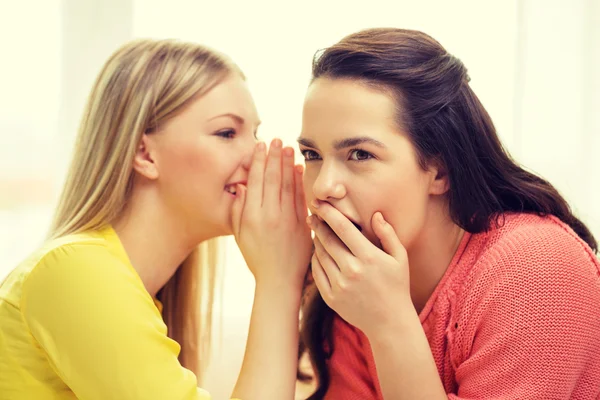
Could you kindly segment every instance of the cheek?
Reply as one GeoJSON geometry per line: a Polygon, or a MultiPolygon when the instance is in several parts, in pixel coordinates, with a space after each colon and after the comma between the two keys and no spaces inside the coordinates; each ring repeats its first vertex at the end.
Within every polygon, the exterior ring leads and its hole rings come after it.
{"type": "Polygon", "coordinates": [[[170,152],[167,157],[166,162],[166,168],[169,177],[176,179],[185,180],[200,175],[207,170],[214,161],[212,160],[211,153],[200,147],[196,146],[182,146],[170,152]]]}
{"type": "Polygon", "coordinates": [[[162,154],[160,169],[160,182],[163,195],[170,200],[168,202],[184,209],[196,207],[205,201],[207,192],[215,190],[218,172],[224,170],[219,165],[219,157],[213,152],[208,151],[202,146],[195,144],[187,144],[189,145],[173,146],[162,154]]]}
{"type": "Polygon", "coordinates": [[[405,247],[409,247],[422,228],[425,222],[428,200],[427,191],[421,176],[412,174],[401,176],[389,177],[389,179],[383,179],[371,186],[373,190],[364,193],[360,200],[370,204],[363,204],[364,209],[370,210],[370,214],[363,217],[370,220],[376,211],[381,211],[385,217],[394,227],[399,238],[405,247]]]}

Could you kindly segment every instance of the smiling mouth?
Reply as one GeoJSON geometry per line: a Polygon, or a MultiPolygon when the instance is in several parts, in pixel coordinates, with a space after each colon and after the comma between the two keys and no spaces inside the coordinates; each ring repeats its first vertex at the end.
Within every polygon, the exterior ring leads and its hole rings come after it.
{"type": "Polygon", "coordinates": [[[237,182],[235,183],[226,185],[224,189],[227,192],[233,195],[236,195],[237,191],[237,185],[240,184],[245,186],[245,183],[243,182],[237,182]]]}

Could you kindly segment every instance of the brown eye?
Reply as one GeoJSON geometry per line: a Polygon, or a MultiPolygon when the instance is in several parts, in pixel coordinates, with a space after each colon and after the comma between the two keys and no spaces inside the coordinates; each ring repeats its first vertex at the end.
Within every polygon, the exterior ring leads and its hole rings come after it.
{"type": "Polygon", "coordinates": [[[214,135],[222,137],[226,139],[232,139],[234,138],[236,133],[235,130],[231,129],[227,129],[218,132],[214,135]]]}
{"type": "Polygon", "coordinates": [[[359,149],[355,149],[350,152],[350,159],[354,161],[365,161],[374,158],[372,154],[366,151],[359,149]]]}
{"type": "Polygon", "coordinates": [[[312,150],[301,150],[301,153],[304,157],[305,161],[313,161],[318,160],[320,159],[319,154],[312,150]]]}

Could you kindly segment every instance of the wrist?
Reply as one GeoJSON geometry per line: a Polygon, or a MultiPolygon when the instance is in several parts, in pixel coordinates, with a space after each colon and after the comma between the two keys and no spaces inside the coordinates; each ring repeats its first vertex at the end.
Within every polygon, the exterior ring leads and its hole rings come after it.
{"type": "Polygon", "coordinates": [[[407,302],[403,302],[395,307],[392,313],[382,322],[370,325],[372,328],[364,332],[370,341],[384,343],[390,340],[395,341],[403,335],[409,335],[416,329],[422,330],[422,328],[419,315],[410,300],[407,302]]]}
{"type": "Polygon", "coordinates": [[[256,280],[255,291],[255,297],[267,298],[275,302],[285,303],[287,304],[291,303],[293,304],[297,303],[299,308],[299,306],[302,294],[302,285],[296,285],[288,282],[268,280],[260,281],[262,280],[256,280]]]}
{"type": "Polygon", "coordinates": [[[289,271],[284,270],[285,266],[280,265],[275,268],[270,268],[273,271],[262,274],[254,274],[256,288],[265,291],[277,291],[289,293],[294,293],[299,295],[303,288],[304,282],[304,277],[298,279],[289,271]]]}

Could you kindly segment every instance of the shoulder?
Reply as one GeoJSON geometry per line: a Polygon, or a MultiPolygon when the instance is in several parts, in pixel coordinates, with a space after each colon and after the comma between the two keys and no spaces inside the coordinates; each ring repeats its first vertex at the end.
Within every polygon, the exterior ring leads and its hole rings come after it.
{"type": "Polygon", "coordinates": [[[72,326],[70,330],[83,329],[74,325],[85,323],[90,327],[94,327],[97,332],[104,331],[109,335],[111,327],[135,323],[141,324],[150,321],[162,332],[165,328],[157,308],[136,271],[113,248],[112,243],[101,238],[93,237],[69,241],[53,247],[44,252],[30,272],[23,281],[20,299],[20,309],[31,331],[38,337],[47,331],[58,332],[61,326],[72,326]]]}
{"type": "Polygon", "coordinates": [[[135,272],[132,267],[114,252],[110,243],[101,236],[90,234],[80,234],[50,241],[27,261],[22,272],[22,284],[21,305],[34,301],[49,301],[51,296],[59,295],[62,297],[77,296],[87,293],[91,295],[98,292],[105,293],[109,291],[116,292],[126,286],[139,287],[139,277],[135,272]]]}
{"type": "Polygon", "coordinates": [[[123,261],[112,251],[106,241],[100,238],[84,236],[75,238],[66,238],[53,241],[43,248],[32,261],[31,270],[26,281],[31,281],[41,276],[48,278],[60,278],[71,277],[79,279],[88,277],[94,279],[106,274],[110,275],[120,271],[125,271],[123,261]]]}
{"type": "Polygon", "coordinates": [[[502,277],[530,275],[552,280],[575,275],[586,276],[590,279],[597,279],[600,275],[600,263],[591,250],[568,226],[558,219],[552,216],[543,217],[529,214],[512,214],[500,219],[498,227],[481,236],[485,238],[473,268],[473,272],[477,274],[491,274],[498,279],[502,277]]]}
{"type": "MultiPolygon", "coordinates": [[[[100,262],[109,266],[116,264],[107,242],[102,236],[92,233],[83,233],[81,234],[71,235],[47,241],[39,248],[32,253],[15,268],[10,273],[5,279],[0,287],[0,296],[18,307],[22,297],[24,288],[31,283],[41,279],[48,283],[55,283],[66,276],[74,279],[77,274],[87,276],[99,271],[93,267],[100,262]],[[74,265],[88,265],[87,269],[74,269],[74,265]]],[[[82,279],[79,275],[76,279],[82,279]]]]}
{"type": "Polygon", "coordinates": [[[473,235],[476,239],[474,262],[466,278],[461,281],[451,323],[457,360],[464,360],[475,351],[496,356],[498,351],[512,349],[514,361],[524,355],[541,358],[546,355],[561,354],[555,359],[560,359],[564,354],[578,352],[585,358],[597,353],[589,348],[600,332],[600,323],[597,312],[600,302],[600,268],[598,260],[589,248],[570,228],[554,217],[517,214],[510,216],[496,229],[484,234],[473,235]]]}
{"type": "Polygon", "coordinates": [[[486,233],[472,235],[475,242],[473,253],[469,259],[470,266],[468,272],[457,288],[458,296],[458,308],[463,317],[469,319],[477,315],[481,316],[484,311],[496,310],[500,313],[514,312],[516,308],[533,310],[539,307],[554,308],[596,310],[600,302],[600,263],[591,250],[569,227],[553,216],[543,217],[535,215],[516,214],[506,216],[498,228],[486,233]]]}

